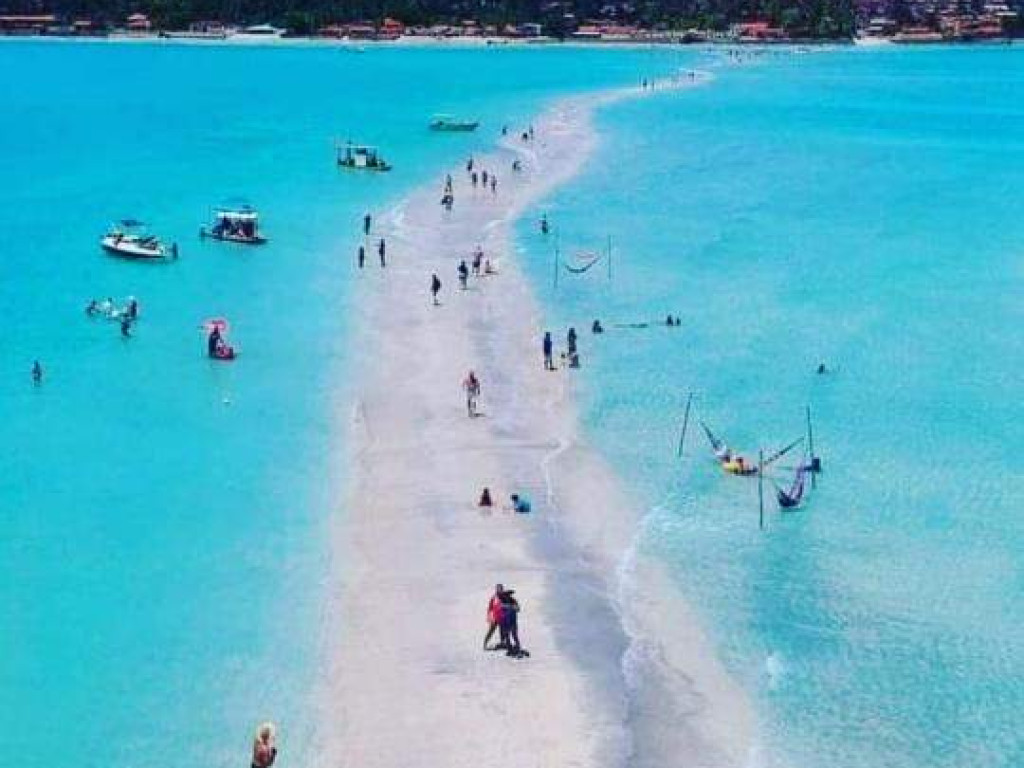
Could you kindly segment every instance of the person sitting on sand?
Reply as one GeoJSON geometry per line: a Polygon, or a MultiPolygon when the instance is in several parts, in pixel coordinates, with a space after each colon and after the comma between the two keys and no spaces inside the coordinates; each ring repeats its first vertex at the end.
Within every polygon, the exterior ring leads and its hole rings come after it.
{"type": "Polygon", "coordinates": [[[500,642],[496,649],[507,648],[507,639],[504,627],[502,623],[503,616],[501,596],[505,590],[502,584],[495,585],[495,591],[488,602],[486,614],[486,619],[488,627],[483,643],[483,650],[491,650],[489,643],[495,631],[500,629],[500,642]]]}
{"type": "Polygon", "coordinates": [[[484,487],[479,500],[478,506],[482,508],[491,508],[493,505],[491,494],[488,487],[484,487]]]}
{"type": "Polygon", "coordinates": [[[511,494],[510,498],[513,511],[518,514],[526,514],[530,513],[532,508],[529,500],[526,496],[519,494],[511,494]]]}
{"type": "Polygon", "coordinates": [[[275,728],[272,723],[266,722],[258,728],[254,741],[251,768],[269,768],[273,765],[277,754],[275,728]]]}
{"type": "Polygon", "coordinates": [[[484,259],[484,275],[493,275],[497,274],[497,269],[494,267],[489,259],[484,259]]]}

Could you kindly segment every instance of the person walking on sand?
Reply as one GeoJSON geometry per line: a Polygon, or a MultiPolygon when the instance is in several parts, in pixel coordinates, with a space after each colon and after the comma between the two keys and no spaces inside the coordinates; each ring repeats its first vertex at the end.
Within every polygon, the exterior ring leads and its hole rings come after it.
{"type": "Polygon", "coordinates": [[[363,227],[364,235],[369,235],[371,230],[372,222],[372,217],[370,213],[366,213],[363,218],[363,227]]]}
{"type": "Polygon", "coordinates": [[[542,345],[545,369],[551,371],[556,370],[552,359],[553,351],[553,343],[550,332],[545,332],[542,345]]]}
{"type": "Polygon", "coordinates": [[[467,290],[468,286],[468,282],[469,270],[466,264],[465,260],[461,260],[457,269],[460,286],[462,290],[467,290]]]}
{"type": "Polygon", "coordinates": [[[472,269],[474,277],[479,277],[481,273],[481,269],[483,258],[483,249],[478,245],[474,251],[472,261],[472,269]]]}
{"type": "Polygon", "coordinates": [[[489,600],[486,612],[486,620],[488,627],[483,643],[483,650],[491,650],[489,643],[496,630],[501,629],[499,649],[507,647],[507,641],[502,623],[502,610],[501,595],[504,591],[503,584],[496,584],[494,593],[489,600]]]}
{"type": "Polygon", "coordinates": [[[492,194],[496,195],[497,184],[497,180],[496,176],[492,174],[491,179],[491,185],[490,183],[492,194]]]}
{"type": "Polygon", "coordinates": [[[434,306],[439,306],[438,295],[442,286],[441,282],[436,273],[432,275],[431,286],[431,291],[433,303],[434,306]]]}
{"type": "Polygon", "coordinates": [[[360,245],[358,249],[357,256],[358,268],[363,270],[365,263],[365,246],[360,245]]]}
{"type": "Polygon", "coordinates": [[[477,172],[471,172],[471,182],[474,190],[478,185],[479,178],[477,172]]]}
{"type": "Polygon", "coordinates": [[[481,392],[481,387],[479,379],[475,376],[475,372],[470,370],[462,384],[466,397],[467,412],[469,417],[473,418],[478,415],[477,406],[478,398],[481,392]]]}
{"type": "Polygon", "coordinates": [[[251,768],[269,768],[274,764],[277,755],[275,726],[267,721],[258,727],[254,741],[251,768]]]}
{"type": "Polygon", "coordinates": [[[386,246],[385,239],[381,238],[378,247],[378,251],[380,262],[381,269],[386,267],[386,246]]]}

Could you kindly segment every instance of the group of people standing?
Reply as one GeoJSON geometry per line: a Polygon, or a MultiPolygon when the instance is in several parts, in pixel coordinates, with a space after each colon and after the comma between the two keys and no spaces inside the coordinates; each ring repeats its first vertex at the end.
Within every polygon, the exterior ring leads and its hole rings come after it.
{"type": "Polygon", "coordinates": [[[521,609],[515,596],[515,590],[507,589],[501,584],[496,584],[494,593],[488,602],[486,613],[487,629],[483,643],[483,650],[504,650],[509,657],[518,658],[529,657],[529,652],[522,648],[518,633],[518,615],[521,609]],[[490,643],[496,630],[499,634],[499,644],[492,647],[490,643]]]}
{"type": "MultiPolygon", "coordinates": [[[[364,269],[366,260],[366,244],[369,240],[372,229],[372,214],[366,213],[363,218],[363,230],[364,242],[358,246],[357,253],[357,263],[359,268],[364,269]]],[[[382,237],[378,240],[377,247],[377,252],[381,269],[386,267],[386,240],[382,237]]]]}

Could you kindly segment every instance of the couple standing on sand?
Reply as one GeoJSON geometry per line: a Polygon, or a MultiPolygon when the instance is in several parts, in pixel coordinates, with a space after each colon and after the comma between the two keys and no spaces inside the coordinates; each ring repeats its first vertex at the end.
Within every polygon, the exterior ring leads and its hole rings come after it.
{"type": "Polygon", "coordinates": [[[518,603],[514,596],[514,590],[506,590],[502,584],[497,584],[487,607],[487,618],[488,628],[483,645],[484,650],[506,650],[506,655],[516,658],[529,657],[529,652],[522,648],[520,642],[518,634],[518,615],[520,608],[518,603]],[[499,631],[500,643],[493,648],[488,645],[496,629],[499,631]]]}

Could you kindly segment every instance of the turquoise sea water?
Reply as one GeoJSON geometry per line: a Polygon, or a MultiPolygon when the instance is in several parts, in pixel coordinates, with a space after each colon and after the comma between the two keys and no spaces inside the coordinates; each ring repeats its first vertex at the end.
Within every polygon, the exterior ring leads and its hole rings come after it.
{"type": "MultiPolygon", "coordinates": [[[[357,287],[352,264],[363,212],[377,212],[475,150],[492,147],[501,123],[521,123],[551,98],[580,89],[619,85],[666,64],[636,52],[369,49],[78,44],[10,42],[0,48],[0,92],[0,300],[6,315],[0,342],[0,443],[4,460],[0,493],[0,752],[24,768],[77,764],[87,766],[243,765],[255,723],[268,717],[280,722],[289,765],[309,764],[315,738],[313,690],[328,641],[324,607],[334,583],[330,536],[345,462],[342,425],[350,412],[345,385],[365,353],[347,344],[347,319],[357,287]],[[158,234],[181,243],[181,261],[165,266],[126,263],[101,255],[97,240],[113,219],[140,217],[158,234]],[[271,243],[257,250],[199,241],[197,235],[213,205],[240,196],[260,207],[271,243]],[[379,144],[397,169],[387,176],[344,175],[332,166],[336,137],[379,144]],[[130,341],[120,339],[116,325],[85,318],[88,299],[132,295],[142,302],[142,319],[130,341]],[[207,362],[198,323],[215,314],[229,317],[242,357],[232,365],[207,362]],[[428,117],[441,110],[479,117],[485,126],[473,136],[434,136],[424,130],[428,117]],[[37,357],[45,368],[44,384],[33,388],[28,371],[37,357]]],[[[361,280],[383,279],[369,269],[361,280]]]]}
{"type": "Polygon", "coordinates": [[[698,91],[617,105],[599,119],[605,137],[597,161],[520,225],[520,237],[554,329],[573,324],[582,332],[580,385],[586,426],[647,505],[646,550],[666,561],[708,625],[729,667],[753,697],[762,718],[761,761],[810,768],[1021,766],[1024,760],[1019,714],[1024,705],[1024,526],[1021,521],[1021,399],[1024,223],[1019,195],[1024,181],[1024,59],[1018,49],[769,51],[737,65],[712,54],[705,62],[717,79],[698,91]],[[721,475],[693,422],[682,462],[674,457],[684,405],[691,390],[698,416],[749,456],[802,435],[804,405],[813,406],[825,471],[804,509],[780,515],[769,483],[767,530],[758,531],[757,482],[721,475]],[[613,237],[613,281],[599,268],[551,287],[551,244],[535,230],[543,209],[557,225],[562,254],[599,249],[613,237]],[[614,329],[594,339],[588,325],[663,319],[668,312],[681,316],[682,328],[614,329]],[[836,371],[829,376],[814,375],[821,360],[836,371]]]}

